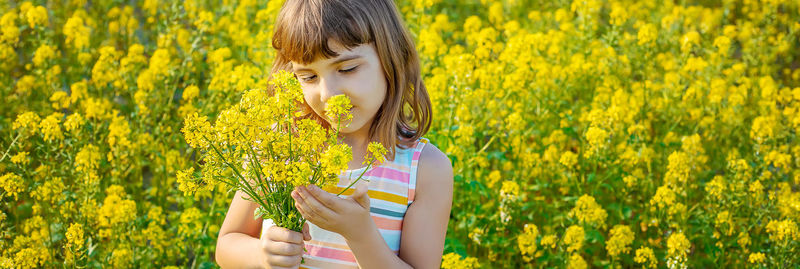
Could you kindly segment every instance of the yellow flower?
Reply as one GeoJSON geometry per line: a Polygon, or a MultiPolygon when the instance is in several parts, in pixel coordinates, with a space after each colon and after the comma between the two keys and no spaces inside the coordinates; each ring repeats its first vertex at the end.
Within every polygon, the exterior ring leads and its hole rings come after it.
{"type": "Polygon", "coordinates": [[[153,71],[154,75],[166,75],[170,69],[169,66],[171,60],[169,51],[165,49],[157,49],[153,54],[150,59],[148,69],[153,71]]]}
{"type": "Polygon", "coordinates": [[[570,169],[574,168],[578,161],[578,157],[576,154],[571,151],[565,151],[561,156],[559,160],[559,163],[570,169]]]}
{"type": "Polygon", "coordinates": [[[564,236],[563,240],[565,245],[567,245],[567,252],[579,251],[583,246],[585,238],[585,234],[584,230],[581,226],[573,225],[568,227],[564,236]]]}
{"type": "Polygon", "coordinates": [[[71,223],[65,235],[67,243],[64,247],[72,251],[76,251],[82,249],[84,245],[85,240],[84,239],[84,233],[83,226],[79,223],[71,223]]]}
{"type": "Polygon", "coordinates": [[[687,154],[681,151],[674,151],[668,158],[668,162],[667,171],[665,177],[665,181],[670,184],[674,187],[684,186],[688,181],[691,169],[689,162],[689,159],[687,154]]]}
{"type": "Polygon", "coordinates": [[[59,140],[63,139],[63,134],[61,128],[59,124],[60,122],[60,118],[64,116],[57,112],[50,115],[46,118],[40,123],[41,132],[44,137],[44,140],[49,141],[54,139],[59,140]]]}
{"type": "Polygon", "coordinates": [[[115,268],[128,268],[133,258],[133,254],[130,249],[130,248],[125,245],[122,245],[116,249],[114,249],[111,255],[111,266],[115,268]]]}
{"type": "Polygon", "coordinates": [[[506,180],[507,181],[503,181],[502,186],[500,192],[500,196],[505,200],[514,200],[518,198],[519,196],[520,189],[519,185],[516,181],[506,180]]]}
{"type": "Polygon", "coordinates": [[[189,85],[191,86],[186,87],[183,92],[182,94],[182,98],[185,102],[189,102],[193,100],[197,97],[199,96],[199,89],[198,87],[194,85],[189,85]]]}
{"type": "Polygon", "coordinates": [[[197,207],[192,207],[185,210],[181,213],[179,223],[178,230],[178,234],[179,234],[185,237],[193,237],[199,235],[203,228],[203,224],[201,221],[202,213],[197,207]]]}
{"type": "Polygon", "coordinates": [[[37,268],[45,262],[47,258],[47,250],[45,249],[24,248],[15,254],[14,259],[14,263],[20,268],[37,268]]]}
{"type": "Polygon", "coordinates": [[[19,27],[14,23],[18,18],[15,11],[11,11],[5,13],[0,20],[0,27],[2,27],[2,34],[0,37],[5,43],[11,44],[15,44],[18,42],[20,33],[19,27]]]}
{"type": "Polygon", "coordinates": [[[19,176],[15,174],[11,173],[7,173],[0,177],[0,188],[4,189],[4,194],[1,196],[13,196],[15,201],[18,197],[18,194],[23,192],[25,188],[25,181],[19,176]]]}
{"type": "Polygon", "coordinates": [[[623,177],[623,180],[625,183],[627,187],[631,188],[635,186],[638,180],[635,176],[630,175],[623,177]]]}
{"type": "Polygon", "coordinates": [[[31,192],[31,196],[38,201],[40,201],[51,204],[56,204],[64,198],[63,194],[65,189],[64,182],[60,177],[53,177],[37,187],[31,192]]]}
{"type": "Polygon", "coordinates": [[[387,154],[388,150],[384,147],[382,143],[378,142],[370,142],[368,145],[368,151],[369,153],[365,159],[365,160],[363,164],[373,163],[371,162],[376,161],[378,163],[383,163],[385,160],[385,155],[387,154]]]}
{"type": "Polygon", "coordinates": [[[495,185],[500,181],[502,176],[501,172],[497,170],[493,170],[488,176],[488,185],[490,188],[494,188],[495,185]]]}
{"type": "Polygon", "coordinates": [[[75,163],[76,171],[86,173],[88,173],[97,169],[99,165],[100,160],[102,156],[100,152],[99,148],[90,144],[83,147],[76,155],[75,159],[75,163]]]}
{"type": "Polygon", "coordinates": [[[25,130],[27,134],[31,135],[36,133],[36,131],[39,127],[40,117],[32,112],[26,112],[17,116],[17,118],[12,125],[12,129],[17,130],[21,130],[19,129],[25,130]]]}
{"type": "Polygon", "coordinates": [[[765,263],[766,257],[764,253],[758,252],[753,252],[755,253],[751,253],[748,258],[748,262],[754,264],[761,264],[765,263]]]}
{"type": "Polygon", "coordinates": [[[128,138],[131,132],[128,122],[124,117],[120,116],[114,116],[110,125],[109,126],[109,132],[107,140],[110,147],[113,148],[117,146],[127,148],[131,146],[131,142],[128,138]]]}
{"type": "Polygon", "coordinates": [[[595,126],[590,126],[587,130],[585,134],[588,144],[587,149],[587,156],[594,156],[600,153],[606,146],[608,142],[609,134],[607,131],[595,126]]]}
{"type": "Polygon", "coordinates": [[[731,44],[731,40],[727,36],[721,35],[714,39],[713,45],[718,48],[720,54],[724,56],[727,56],[730,49],[731,44]]]}
{"type": "Polygon", "coordinates": [[[57,48],[55,46],[51,46],[46,44],[43,44],[35,51],[33,59],[34,66],[39,67],[44,67],[48,60],[57,58],[58,56],[57,48]]]}
{"type": "Polygon", "coordinates": [[[190,168],[177,172],[177,181],[179,185],[179,190],[183,192],[187,196],[192,195],[196,192],[201,189],[203,184],[200,179],[194,176],[194,168],[190,166],[190,168]]]}
{"type": "Polygon", "coordinates": [[[787,172],[791,169],[792,156],[791,155],[779,152],[780,151],[773,150],[768,153],[764,158],[765,162],[777,168],[780,168],[787,172]]]}
{"type": "Polygon", "coordinates": [[[769,234],[770,239],[777,243],[784,245],[788,244],[790,242],[800,239],[800,232],[796,223],[789,219],[787,219],[782,221],[772,220],[766,225],[766,229],[769,234]]]}
{"type": "Polygon", "coordinates": [[[34,28],[38,25],[46,25],[48,18],[48,14],[46,8],[42,6],[36,6],[35,8],[31,8],[26,12],[25,16],[30,27],[34,28]]]}
{"type": "Polygon", "coordinates": [[[553,250],[556,246],[558,240],[556,236],[554,235],[545,235],[547,236],[543,236],[540,242],[540,244],[544,247],[549,247],[553,250]]]}
{"type": "Polygon", "coordinates": [[[287,178],[288,182],[295,186],[302,186],[307,185],[312,183],[310,181],[314,173],[311,167],[308,163],[304,161],[298,162],[291,162],[288,167],[288,173],[287,178]]]}
{"type": "Polygon", "coordinates": [[[20,152],[19,152],[15,155],[11,157],[11,162],[18,165],[26,165],[29,163],[28,156],[28,152],[26,151],[22,151],[20,152]]]}
{"type": "Polygon", "coordinates": [[[588,266],[584,259],[577,253],[572,253],[569,259],[568,263],[567,268],[572,269],[584,269],[588,267],[588,266]]]}
{"type": "Polygon", "coordinates": [[[694,45],[696,45],[700,43],[701,38],[698,32],[696,31],[691,31],[687,33],[680,39],[681,45],[681,50],[685,52],[689,50],[694,45]]]}
{"type": "Polygon", "coordinates": [[[128,199],[123,199],[126,195],[123,187],[118,185],[110,185],[106,191],[107,195],[104,200],[102,205],[98,211],[95,219],[99,228],[100,228],[99,234],[101,238],[106,238],[117,235],[112,234],[111,228],[120,225],[126,225],[135,219],[136,219],[136,202],[128,199]]]}
{"type": "Polygon", "coordinates": [[[627,254],[630,250],[630,246],[634,240],[634,234],[630,227],[625,225],[617,225],[611,229],[610,234],[610,239],[606,243],[606,248],[610,256],[616,257],[622,254],[627,254]]]}
{"type": "Polygon", "coordinates": [[[724,234],[729,236],[733,233],[734,227],[733,228],[733,223],[730,212],[726,210],[724,210],[718,214],[715,220],[715,224],[718,229],[722,230],[724,234]]]}
{"type": "Polygon", "coordinates": [[[626,10],[628,8],[622,4],[618,2],[613,2],[610,14],[608,15],[611,19],[611,23],[612,25],[621,26],[628,20],[629,16],[629,15],[626,10]]]}
{"type": "Polygon", "coordinates": [[[63,91],[55,91],[48,100],[53,104],[51,104],[54,109],[59,110],[64,109],[69,107],[70,101],[69,97],[67,92],[63,91]]]}
{"type": "Polygon", "coordinates": [[[74,15],[68,19],[64,25],[62,31],[66,38],[65,43],[70,47],[78,49],[83,49],[89,46],[89,42],[90,28],[85,25],[83,19],[74,15]]]}
{"type": "Polygon", "coordinates": [[[680,232],[675,232],[669,236],[668,241],[667,239],[668,255],[671,257],[678,257],[685,261],[688,254],[691,246],[691,242],[680,232]]]}
{"type": "Polygon", "coordinates": [[[534,255],[537,247],[536,242],[539,232],[537,226],[533,224],[525,224],[523,233],[517,237],[518,245],[521,253],[525,258],[526,260],[530,260],[534,255]]]}
{"type": "Polygon", "coordinates": [[[184,122],[184,126],[181,130],[187,143],[193,148],[205,150],[210,146],[208,139],[212,136],[212,127],[205,116],[200,117],[198,113],[193,113],[186,118],[184,122]]]}
{"type": "Polygon", "coordinates": [[[768,139],[774,137],[777,131],[777,122],[775,117],[769,116],[759,116],[754,119],[752,124],[752,128],[750,132],[750,137],[758,143],[764,143],[768,139]]]}
{"type": "Polygon", "coordinates": [[[442,258],[442,262],[441,267],[444,269],[472,269],[479,268],[480,265],[477,259],[473,257],[467,257],[463,259],[461,256],[455,253],[446,253],[442,258]]]}
{"type": "Polygon", "coordinates": [[[352,157],[352,149],[348,145],[344,144],[336,144],[330,146],[321,156],[320,161],[325,173],[330,174],[337,174],[337,175],[348,168],[348,164],[352,157]]]}
{"type": "Polygon", "coordinates": [[[69,132],[72,132],[78,130],[84,126],[82,125],[86,122],[85,121],[81,114],[76,112],[68,116],[64,124],[65,129],[69,132]]]}
{"type": "Polygon", "coordinates": [[[667,186],[662,186],[657,189],[656,193],[650,201],[651,206],[659,209],[663,209],[667,208],[675,203],[676,199],[676,195],[675,195],[674,191],[667,186]]]}
{"type": "Polygon", "coordinates": [[[350,110],[352,106],[350,99],[345,95],[337,95],[328,99],[325,107],[325,111],[326,115],[331,122],[331,124],[335,124],[337,128],[344,127],[348,126],[352,117],[350,110]]]}
{"type": "Polygon", "coordinates": [[[597,203],[594,197],[585,194],[577,200],[575,207],[569,212],[569,216],[577,218],[580,223],[585,223],[593,225],[598,225],[601,227],[605,227],[605,220],[607,216],[607,212],[597,203]]]}
{"type": "Polygon", "coordinates": [[[94,85],[98,87],[106,87],[109,83],[113,83],[119,79],[117,59],[120,57],[120,52],[116,51],[115,47],[111,46],[106,46],[99,48],[100,56],[92,68],[92,77],[91,79],[94,85]]]}
{"type": "Polygon", "coordinates": [[[41,84],[36,82],[38,81],[31,75],[26,75],[21,78],[18,81],[16,85],[16,92],[21,95],[25,95],[30,93],[37,88],[37,85],[41,84]]]}
{"type": "Polygon", "coordinates": [[[636,250],[636,254],[634,260],[637,263],[641,264],[645,267],[653,268],[657,268],[658,262],[652,249],[648,247],[642,247],[636,250]]]}
{"type": "Polygon", "coordinates": [[[641,45],[652,45],[656,40],[658,35],[657,30],[655,25],[650,23],[648,23],[640,27],[637,35],[638,39],[638,44],[641,45]]]}

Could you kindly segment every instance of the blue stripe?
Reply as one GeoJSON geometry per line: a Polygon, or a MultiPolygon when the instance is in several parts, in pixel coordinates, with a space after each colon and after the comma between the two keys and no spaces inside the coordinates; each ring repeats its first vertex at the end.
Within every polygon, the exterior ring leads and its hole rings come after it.
{"type": "Polygon", "coordinates": [[[391,211],[379,208],[373,207],[371,207],[370,210],[371,213],[379,214],[394,217],[400,217],[400,218],[404,217],[405,213],[406,212],[399,212],[391,211]]]}

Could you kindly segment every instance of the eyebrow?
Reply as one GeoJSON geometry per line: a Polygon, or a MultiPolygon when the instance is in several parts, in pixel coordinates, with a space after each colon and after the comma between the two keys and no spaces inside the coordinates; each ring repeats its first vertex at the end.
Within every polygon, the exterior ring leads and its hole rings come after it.
{"type": "MultiPolygon", "coordinates": [[[[349,56],[344,56],[339,58],[331,63],[329,64],[332,65],[337,64],[342,62],[357,59],[364,57],[360,55],[347,55],[349,56]]],[[[304,68],[294,69],[293,67],[293,72],[308,71],[312,71],[314,70],[308,68],[304,68]]]]}

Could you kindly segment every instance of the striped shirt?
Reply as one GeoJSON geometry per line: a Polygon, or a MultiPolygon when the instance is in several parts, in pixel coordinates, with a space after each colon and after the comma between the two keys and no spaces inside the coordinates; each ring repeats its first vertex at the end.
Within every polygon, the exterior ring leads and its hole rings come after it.
{"type": "MultiPolygon", "coordinates": [[[[415,146],[404,149],[396,146],[395,161],[387,160],[381,164],[373,167],[366,171],[358,184],[364,183],[368,184],[368,195],[370,199],[370,214],[384,240],[388,246],[395,254],[399,253],[401,234],[404,215],[409,205],[413,202],[416,185],[417,165],[423,147],[430,141],[426,138],[421,138],[416,141],[415,146]]],[[[305,242],[306,250],[303,255],[305,262],[299,268],[358,268],[355,257],[342,236],[337,233],[328,231],[308,222],[312,240],[305,242]]],[[[345,188],[363,172],[366,167],[357,169],[347,170],[340,174],[338,185],[332,189],[337,193],[345,188]]],[[[350,195],[354,192],[354,187],[343,192],[343,196],[350,195]]]]}

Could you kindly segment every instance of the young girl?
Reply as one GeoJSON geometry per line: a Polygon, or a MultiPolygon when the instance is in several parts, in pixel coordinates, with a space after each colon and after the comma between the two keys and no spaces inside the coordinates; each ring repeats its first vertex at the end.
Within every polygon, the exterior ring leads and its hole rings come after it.
{"type": "Polygon", "coordinates": [[[338,197],[315,186],[297,188],[292,194],[297,208],[307,221],[302,234],[272,225],[260,235],[262,220],[252,218],[256,204],[244,199],[241,192],[236,193],[220,230],[215,258],[222,267],[297,268],[439,268],[452,201],[452,167],[449,159],[423,136],[429,128],[432,119],[430,102],[420,75],[419,61],[412,39],[403,25],[393,0],[286,0],[278,16],[273,37],[273,46],[278,52],[271,72],[285,70],[295,73],[304,92],[306,117],[311,117],[329,128],[331,121],[324,111],[326,100],[342,93],[351,99],[353,118],[348,126],[340,131],[343,141],[353,148],[353,158],[337,185],[340,191],[367,168],[361,167],[370,141],[379,141],[389,149],[385,162],[370,168],[356,188],[338,197]]]}

